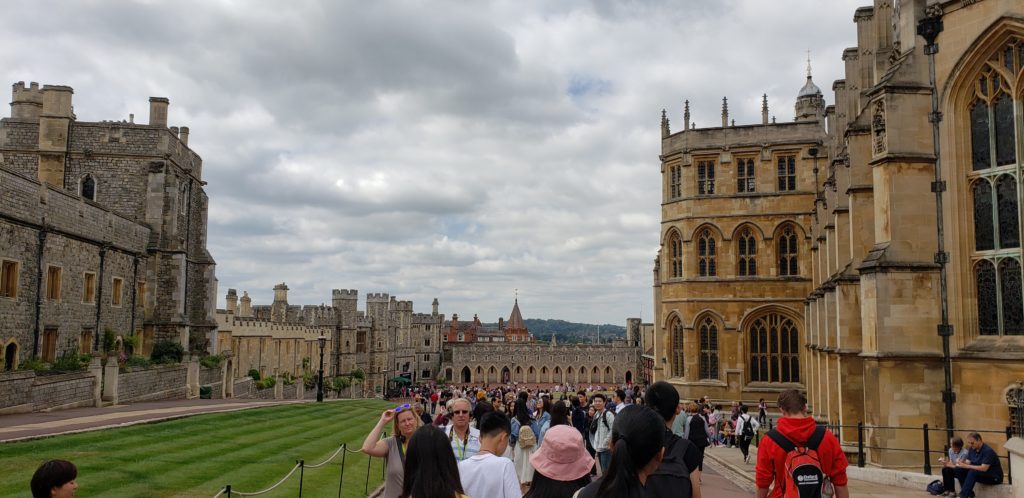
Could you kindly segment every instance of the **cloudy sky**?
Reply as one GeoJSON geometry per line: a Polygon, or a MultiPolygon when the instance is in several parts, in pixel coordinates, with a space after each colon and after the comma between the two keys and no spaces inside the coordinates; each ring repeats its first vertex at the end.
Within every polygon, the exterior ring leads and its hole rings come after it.
{"type": "Polygon", "coordinates": [[[810,48],[815,79],[831,104],[831,81],[841,77],[841,50],[855,44],[854,9],[869,0],[419,1],[52,1],[4,2],[4,28],[0,33],[0,81],[35,81],[73,86],[75,111],[80,120],[148,119],[148,96],[170,98],[169,125],[191,128],[190,145],[202,156],[210,200],[209,247],[217,262],[221,307],[227,287],[247,290],[257,304],[269,304],[274,284],[287,281],[291,304],[329,303],[332,287],[389,293],[414,301],[416,311],[429,312],[432,298],[440,299],[442,312],[493,321],[509,313],[516,288],[525,317],[622,324],[629,315],[651,320],[651,269],[658,246],[660,113],[666,107],[674,131],[682,126],[682,102],[688,98],[697,127],[719,124],[723,95],[737,124],[760,122],[760,96],[767,92],[772,115],[791,121],[795,96],[804,82],[807,52],[810,48]]]}

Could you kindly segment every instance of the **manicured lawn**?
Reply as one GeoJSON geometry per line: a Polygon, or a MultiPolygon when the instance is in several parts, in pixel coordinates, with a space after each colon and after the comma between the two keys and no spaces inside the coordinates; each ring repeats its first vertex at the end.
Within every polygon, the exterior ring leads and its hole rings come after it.
{"type": "MultiPolygon", "coordinates": [[[[237,491],[252,492],[261,490],[280,480],[302,458],[310,465],[322,462],[344,442],[353,450],[357,450],[383,410],[394,404],[377,400],[359,400],[262,408],[230,413],[202,415],[171,421],[0,445],[0,496],[30,496],[28,484],[37,466],[45,460],[55,458],[70,460],[79,468],[79,497],[176,497],[181,496],[212,497],[228,483],[237,491]]],[[[341,454],[325,467],[304,470],[303,497],[336,497],[341,468],[341,454]]],[[[363,497],[367,474],[367,456],[348,452],[345,461],[342,497],[363,497]]],[[[298,497],[299,475],[297,471],[288,481],[265,497],[298,497]]],[[[370,464],[370,491],[382,482],[383,459],[374,459],[370,464]]]]}

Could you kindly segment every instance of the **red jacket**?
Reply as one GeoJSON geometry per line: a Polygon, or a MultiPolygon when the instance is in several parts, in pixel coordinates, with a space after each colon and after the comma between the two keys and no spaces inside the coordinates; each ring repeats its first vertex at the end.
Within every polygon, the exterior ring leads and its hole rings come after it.
{"type": "MultiPolygon", "coordinates": [[[[771,438],[763,436],[757,448],[756,482],[757,488],[768,488],[773,481],[777,481],[770,494],[770,498],[782,497],[782,491],[779,483],[785,473],[785,453],[771,438]]],[[[818,449],[818,453],[822,470],[835,486],[846,486],[848,481],[846,473],[848,462],[837,439],[830,431],[826,431],[825,435],[818,449]]],[[[779,419],[776,429],[797,446],[805,445],[817,426],[813,417],[796,418],[784,417],[779,419]]]]}

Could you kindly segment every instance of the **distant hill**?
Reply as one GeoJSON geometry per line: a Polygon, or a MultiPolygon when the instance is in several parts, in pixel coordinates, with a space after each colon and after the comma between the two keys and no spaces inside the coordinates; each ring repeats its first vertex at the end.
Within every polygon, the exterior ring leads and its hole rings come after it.
{"type": "MultiPolygon", "coordinates": [[[[606,342],[612,339],[624,339],[626,330],[624,326],[608,324],[586,324],[554,319],[524,319],[525,324],[529,331],[538,341],[549,342],[553,333],[558,343],[591,343],[595,341],[599,326],[601,342],[606,342]]],[[[495,323],[483,324],[488,327],[497,327],[495,323]]]]}

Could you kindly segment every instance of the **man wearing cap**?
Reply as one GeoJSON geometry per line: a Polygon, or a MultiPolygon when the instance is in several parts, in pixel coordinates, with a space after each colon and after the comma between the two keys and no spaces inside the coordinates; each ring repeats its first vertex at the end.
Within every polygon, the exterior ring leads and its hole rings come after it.
{"type": "Polygon", "coordinates": [[[460,462],[478,453],[480,446],[480,433],[478,429],[469,426],[471,409],[471,402],[465,398],[458,398],[451,401],[449,413],[451,417],[451,423],[443,428],[445,434],[449,437],[456,460],[460,462]]]}
{"type": "Polygon", "coordinates": [[[508,446],[511,427],[510,419],[502,412],[488,412],[479,420],[480,440],[480,448],[478,453],[458,463],[461,483],[465,494],[472,497],[491,498],[522,498],[521,489],[514,465],[510,459],[501,457],[508,446]]]}

